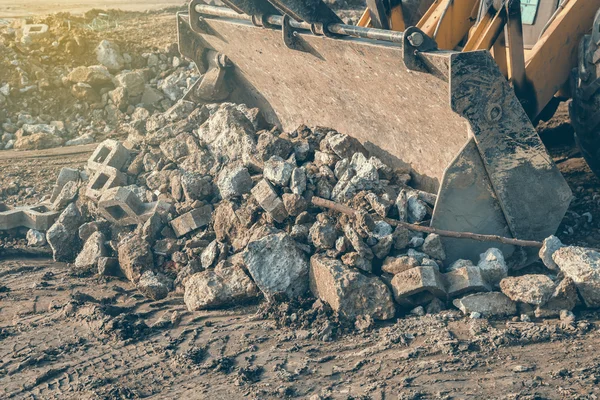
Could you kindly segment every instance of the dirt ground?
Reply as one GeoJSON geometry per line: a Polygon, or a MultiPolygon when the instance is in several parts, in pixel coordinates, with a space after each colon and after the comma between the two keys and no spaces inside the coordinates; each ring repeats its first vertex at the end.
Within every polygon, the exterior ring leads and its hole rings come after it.
{"type": "MultiPolygon", "coordinates": [[[[576,309],[577,321],[541,320],[530,322],[470,320],[453,310],[423,317],[410,316],[358,333],[325,316],[312,304],[282,304],[269,310],[262,303],[220,311],[188,312],[180,295],[155,302],[145,299],[128,281],[75,275],[69,266],[44,257],[10,257],[0,248],[0,399],[132,399],[136,398],[227,399],[249,398],[254,399],[302,398],[311,399],[597,399],[600,394],[599,313],[576,309]]],[[[598,180],[592,175],[575,146],[564,106],[553,120],[540,126],[540,133],[573,190],[575,199],[557,235],[566,243],[600,247],[598,180]]],[[[39,195],[47,194],[61,167],[83,167],[94,145],[27,152],[0,151],[0,187],[6,190],[17,180],[16,198],[23,203],[38,201],[39,195]]],[[[1,16],[5,2],[0,0],[1,16]]]]}

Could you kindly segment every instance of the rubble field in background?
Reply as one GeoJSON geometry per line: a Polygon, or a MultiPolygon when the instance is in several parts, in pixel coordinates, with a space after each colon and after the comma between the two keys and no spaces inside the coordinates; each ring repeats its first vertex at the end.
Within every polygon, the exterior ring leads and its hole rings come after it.
{"type": "Polygon", "coordinates": [[[23,232],[30,247],[50,246],[55,261],[72,263],[74,274],[127,278],[147,299],[162,300],[172,292],[181,294],[189,311],[223,308],[260,301],[272,302],[295,301],[312,296],[345,322],[364,330],[376,321],[389,320],[406,314],[425,315],[456,307],[471,318],[514,317],[526,322],[534,318],[574,319],[573,309],[579,305],[593,307],[600,305],[600,252],[578,247],[565,247],[556,236],[546,240],[540,254],[546,273],[513,275],[510,263],[499,250],[492,247],[476,260],[447,261],[442,239],[436,234],[425,235],[390,225],[377,217],[388,217],[411,223],[424,223],[430,218],[436,195],[410,188],[411,170],[394,170],[369,153],[356,139],[327,128],[301,126],[293,132],[283,132],[266,124],[258,110],[230,103],[199,105],[180,100],[165,112],[143,115],[124,142],[108,139],[96,147],[84,170],[63,168],[50,195],[39,204],[25,207],[0,206],[0,229],[23,232]],[[310,204],[313,196],[329,199],[359,209],[357,219],[320,209],[310,204]]]}
{"type": "Polygon", "coordinates": [[[140,31],[151,27],[136,24],[136,13],[90,11],[83,17],[63,13],[27,20],[13,20],[8,24],[0,24],[0,132],[0,150],[31,150],[90,143],[108,136],[126,135],[130,127],[139,117],[140,107],[147,113],[163,112],[172,106],[199,77],[194,64],[179,56],[177,44],[173,42],[176,28],[171,13],[159,12],[163,18],[151,28],[158,34],[150,40],[134,40],[142,35],[140,31]]]}

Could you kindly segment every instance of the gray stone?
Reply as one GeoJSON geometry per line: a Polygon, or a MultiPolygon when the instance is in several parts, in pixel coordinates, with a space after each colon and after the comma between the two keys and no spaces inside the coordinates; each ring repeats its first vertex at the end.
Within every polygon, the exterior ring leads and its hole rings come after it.
{"type": "Polygon", "coordinates": [[[144,93],[145,87],[145,76],[143,70],[132,71],[124,72],[116,76],[115,79],[119,87],[124,88],[130,97],[135,97],[140,96],[144,93]]]}
{"type": "Polygon", "coordinates": [[[133,283],[137,283],[142,275],[142,273],[154,267],[154,259],[149,244],[138,235],[130,235],[119,243],[118,248],[118,258],[120,267],[123,274],[127,279],[133,283]]]}
{"type": "Polygon", "coordinates": [[[219,253],[219,244],[215,239],[204,249],[201,255],[201,264],[203,268],[207,269],[213,266],[217,260],[219,253]]]}
{"type": "Polygon", "coordinates": [[[440,236],[432,233],[426,237],[422,246],[422,251],[434,259],[444,261],[446,257],[446,254],[440,236]]]}
{"type": "Polygon", "coordinates": [[[508,273],[508,268],[505,262],[502,252],[496,248],[489,248],[486,252],[481,254],[477,267],[481,269],[482,276],[489,284],[494,286],[500,283],[500,281],[506,277],[508,273]]]}
{"type": "Polygon", "coordinates": [[[52,249],[53,253],[53,257],[55,261],[66,262],[73,262],[78,253],[81,248],[81,242],[78,236],[78,231],[80,226],[83,222],[83,218],[75,203],[71,203],[61,214],[54,224],[50,228],[47,232],[46,238],[52,249]]]}
{"type": "Polygon", "coordinates": [[[185,286],[184,301],[189,311],[193,311],[216,308],[242,303],[254,299],[259,293],[256,286],[240,267],[236,266],[222,268],[218,267],[212,270],[209,270],[194,274],[187,280],[185,286]]]}
{"type": "Polygon", "coordinates": [[[410,240],[411,236],[410,235],[410,231],[406,228],[398,226],[394,231],[393,235],[394,241],[394,249],[398,250],[402,250],[408,247],[410,240]]]}
{"type": "Polygon", "coordinates": [[[215,157],[218,160],[224,164],[236,161],[241,161],[245,165],[251,165],[255,163],[256,145],[255,129],[252,123],[243,112],[240,111],[234,104],[228,103],[222,103],[201,127],[198,131],[198,136],[206,145],[208,149],[215,157]]]}
{"type": "Polygon", "coordinates": [[[160,273],[156,274],[152,271],[149,270],[144,272],[137,283],[138,290],[146,297],[153,300],[160,300],[166,298],[169,292],[173,287],[173,281],[167,277],[160,273]]]}
{"type": "Polygon", "coordinates": [[[534,274],[515,277],[508,277],[503,279],[500,283],[501,292],[514,301],[540,306],[545,304],[549,300],[553,293],[555,288],[554,282],[546,275],[532,275],[534,274]]]}
{"type": "Polygon", "coordinates": [[[96,88],[111,85],[112,83],[112,76],[106,67],[102,65],[96,65],[92,66],[83,66],[77,67],[70,72],[67,77],[68,80],[73,83],[84,83],[96,88]]]}
{"type": "Polygon", "coordinates": [[[378,171],[365,157],[362,153],[355,153],[352,157],[348,168],[336,184],[332,192],[331,198],[336,201],[345,203],[351,199],[357,192],[364,190],[372,190],[380,186],[378,171]]]}
{"type": "Polygon", "coordinates": [[[285,295],[290,298],[295,298],[305,293],[308,288],[308,280],[309,264],[305,253],[299,249],[294,240],[285,233],[267,235],[259,240],[249,243],[243,257],[248,270],[259,288],[269,298],[278,295],[285,295]]]}
{"type": "Polygon", "coordinates": [[[184,172],[181,176],[181,184],[185,198],[188,202],[192,202],[196,200],[205,200],[212,196],[213,186],[210,176],[204,176],[194,173],[184,172]]]}
{"type": "Polygon", "coordinates": [[[98,46],[95,50],[98,62],[107,68],[110,72],[117,72],[121,70],[124,66],[124,60],[120,52],[119,46],[107,40],[102,40],[98,46]]]}
{"type": "Polygon", "coordinates": [[[370,192],[365,197],[369,203],[371,207],[378,215],[382,217],[386,217],[390,209],[392,204],[386,201],[378,196],[374,193],[370,192]]]}
{"type": "Polygon", "coordinates": [[[577,287],[577,289],[583,300],[588,307],[600,307],[600,252],[594,250],[581,247],[573,247],[572,246],[559,248],[553,255],[553,259],[565,276],[571,278],[577,287]]]}
{"type": "Polygon", "coordinates": [[[409,223],[418,223],[423,221],[428,211],[426,203],[419,198],[418,193],[411,191],[407,195],[407,219],[409,223]]]}
{"type": "Polygon", "coordinates": [[[29,247],[41,247],[46,245],[47,243],[45,235],[41,232],[37,230],[33,229],[29,229],[27,232],[26,236],[27,244],[29,247]]]}
{"type": "Polygon", "coordinates": [[[453,304],[462,311],[464,315],[469,315],[472,313],[478,313],[483,316],[487,317],[500,316],[509,316],[517,314],[517,308],[516,303],[500,292],[491,292],[489,293],[478,293],[469,295],[459,299],[454,299],[453,304]]]}
{"type": "Polygon", "coordinates": [[[306,189],[307,183],[306,174],[304,168],[294,168],[291,175],[290,182],[290,188],[293,194],[302,195],[306,189]]]}
{"type": "Polygon", "coordinates": [[[217,184],[222,198],[225,199],[229,199],[242,196],[242,195],[250,192],[252,188],[253,182],[247,168],[238,165],[231,168],[224,168],[218,176],[217,184]]]}
{"type": "Polygon", "coordinates": [[[390,234],[379,239],[379,241],[375,245],[371,247],[371,249],[375,257],[381,260],[387,257],[390,252],[393,245],[394,241],[393,235],[390,234]]]}
{"type": "Polygon", "coordinates": [[[359,316],[369,316],[377,320],[385,320],[395,317],[395,308],[391,293],[387,286],[377,277],[364,275],[343,265],[340,261],[320,255],[314,255],[310,261],[310,288],[314,296],[329,304],[333,310],[348,318],[353,319],[359,316]]]}
{"type": "Polygon", "coordinates": [[[543,240],[543,245],[539,252],[539,256],[542,261],[546,267],[557,272],[559,269],[558,265],[554,261],[552,257],[555,252],[559,249],[566,246],[555,236],[551,236],[543,240]]]}
{"type": "Polygon", "coordinates": [[[77,257],[75,261],[75,267],[79,270],[87,270],[96,269],[98,265],[98,260],[102,257],[107,257],[107,251],[104,244],[106,240],[104,236],[101,232],[93,232],[85,242],[82,250],[77,257]]]}
{"type": "Polygon", "coordinates": [[[283,187],[287,186],[290,180],[293,169],[294,171],[294,166],[283,159],[277,156],[273,156],[264,164],[263,175],[268,180],[272,183],[278,186],[283,187]]]}

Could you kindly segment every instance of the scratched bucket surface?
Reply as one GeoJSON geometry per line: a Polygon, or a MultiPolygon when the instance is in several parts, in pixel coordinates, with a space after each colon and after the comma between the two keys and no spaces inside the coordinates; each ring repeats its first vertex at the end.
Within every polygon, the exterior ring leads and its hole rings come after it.
{"type": "MultiPolygon", "coordinates": [[[[306,51],[290,49],[284,43],[281,30],[258,27],[247,21],[227,18],[204,18],[202,32],[192,32],[187,15],[179,15],[178,27],[181,53],[197,61],[204,50],[214,50],[228,56],[234,66],[229,72],[228,82],[235,88],[229,99],[260,108],[268,121],[290,131],[302,124],[326,126],[359,139],[371,153],[392,166],[401,167],[410,166],[413,172],[413,186],[439,195],[431,225],[442,229],[516,237],[520,239],[540,240],[556,231],[570,201],[571,191],[550,158],[512,90],[488,52],[463,53],[436,51],[421,53],[419,57],[426,67],[425,72],[407,69],[403,45],[364,39],[317,36],[307,32],[297,32],[306,51]],[[532,166],[531,159],[540,161],[532,166]]],[[[449,239],[444,241],[449,254],[446,265],[459,258],[478,260],[479,254],[492,245],[468,240],[449,239]]],[[[521,252],[519,265],[535,260],[535,254],[521,252]]],[[[501,249],[509,256],[515,251],[514,247],[505,246],[501,249]]]]}
{"type": "MultiPolygon", "coordinates": [[[[403,61],[402,45],[356,39],[341,39],[315,36],[309,33],[300,35],[311,51],[303,52],[287,48],[282,39],[281,31],[256,27],[248,22],[239,20],[206,18],[206,22],[214,33],[196,35],[201,45],[227,55],[235,67],[230,74],[235,90],[233,99],[261,109],[266,119],[286,130],[293,130],[302,124],[326,126],[358,138],[370,152],[393,166],[404,167],[410,165],[416,173],[416,187],[436,193],[445,168],[467,141],[466,122],[450,109],[448,82],[426,73],[409,71],[403,61]]],[[[447,76],[449,54],[442,54],[439,58],[447,76]]],[[[180,28],[193,33],[180,20],[180,28]]]]}

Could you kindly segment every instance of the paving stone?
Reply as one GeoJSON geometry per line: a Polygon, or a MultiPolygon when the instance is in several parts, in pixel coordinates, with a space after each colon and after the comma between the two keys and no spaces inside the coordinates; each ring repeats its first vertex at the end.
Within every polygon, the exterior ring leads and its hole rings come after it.
{"type": "Polygon", "coordinates": [[[129,150],[122,145],[119,141],[108,139],[99,145],[88,160],[88,168],[93,171],[96,171],[102,167],[110,167],[119,171],[123,169],[130,156],[129,150]]]}
{"type": "Polygon", "coordinates": [[[32,206],[23,206],[13,208],[2,203],[0,203],[0,230],[8,230],[20,227],[38,230],[39,231],[46,231],[50,228],[60,215],[61,211],[52,210],[50,205],[46,204],[40,204],[32,206]]]}
{"type": "Polygon", "coordinates": [[[108,166],[99,166],[89,180],[86,192],[86,196],[91,199],[96,201],[101,198],[104,193],[109,189],[126,185],[127,183],[127,175],[115,168],[108,166]]]}

